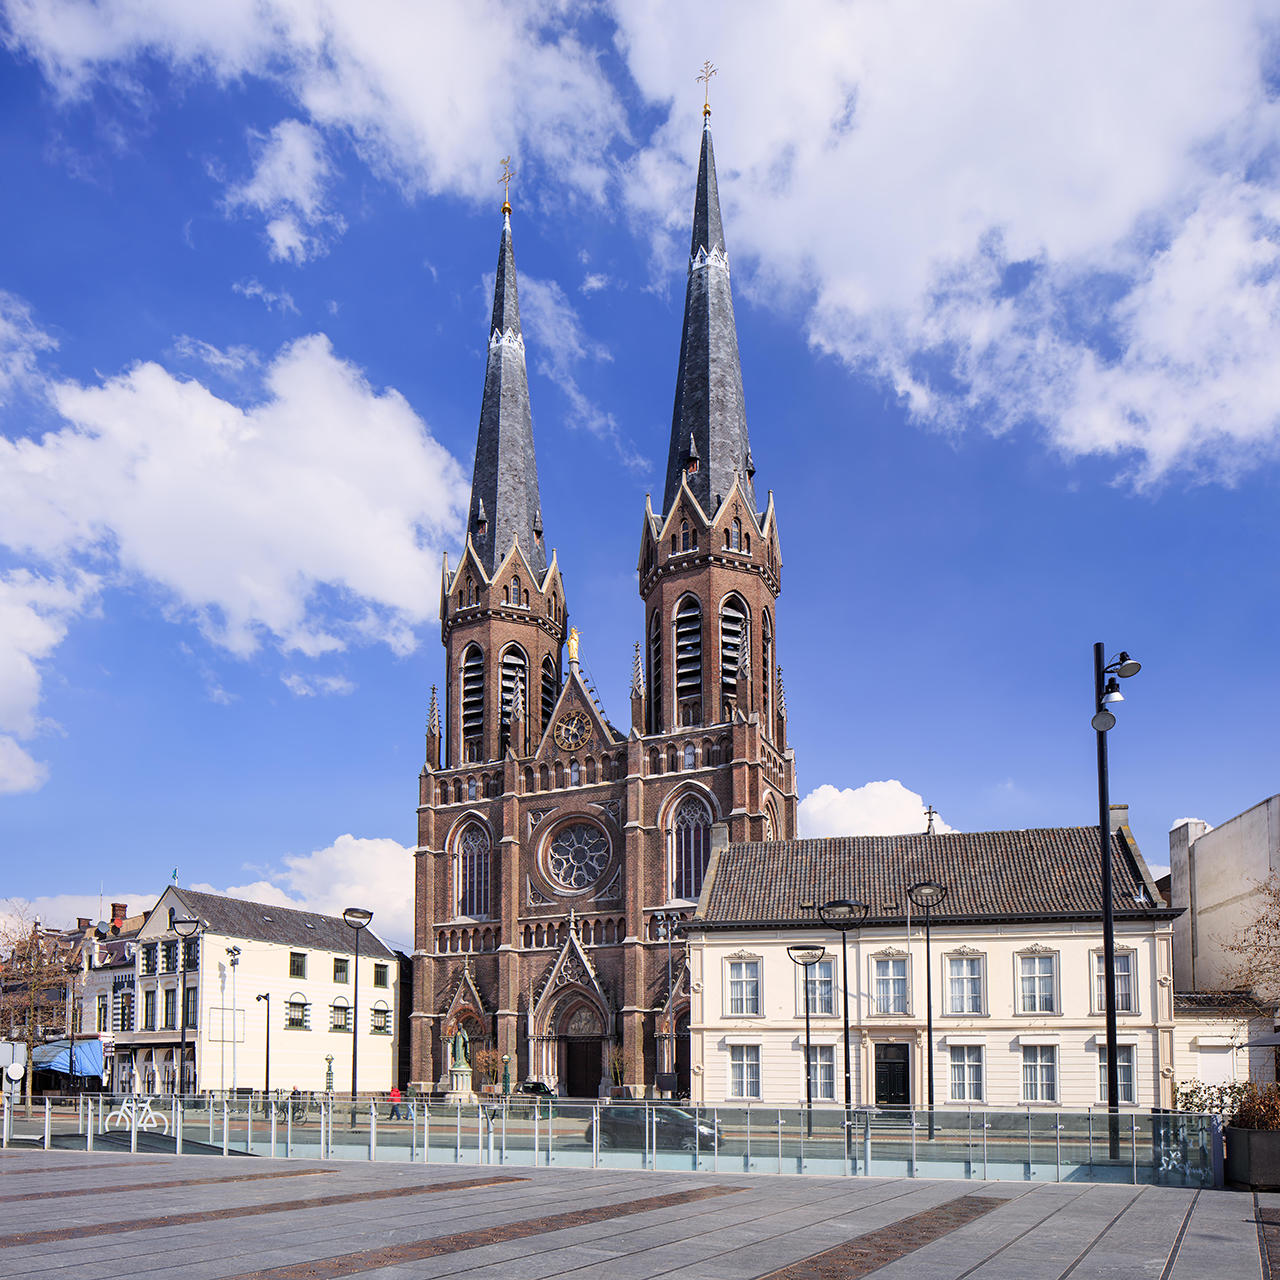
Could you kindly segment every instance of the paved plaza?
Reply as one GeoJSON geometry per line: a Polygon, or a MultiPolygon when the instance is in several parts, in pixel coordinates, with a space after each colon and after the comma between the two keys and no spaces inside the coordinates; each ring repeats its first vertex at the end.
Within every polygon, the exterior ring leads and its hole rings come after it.
{"type": "Polygon", "coordinates": [[[407,1165],[8,1149],[0,1158],[0,1277],[183,1277],[187,1280],[323,1280],[354,1275],[380,1280],[457,1276],[536,1280],[672,1276],[713,1280],[852,1278],[875,1274],[878,1280],[1055,1280],[1122,1277],[1270,1280],[1269,1251],[1280,1264],[1280,1196],[1107,1185],[684,1174],[490,1166],[419,1167],[407,1165]]]}

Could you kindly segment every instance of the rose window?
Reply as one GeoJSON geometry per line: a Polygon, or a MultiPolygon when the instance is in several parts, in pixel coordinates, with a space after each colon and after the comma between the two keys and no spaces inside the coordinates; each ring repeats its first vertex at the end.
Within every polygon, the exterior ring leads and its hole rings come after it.
{"type": "Polygon", "coordinates": [[[565,888],[579,890],[586,888],[597,881],[603,872],[609,859],[610,849],[608,838],[598,827],[587,823],[576,823],[561,828],[551,839],[547,856],[548,865],[552,876],[565,888]]]}

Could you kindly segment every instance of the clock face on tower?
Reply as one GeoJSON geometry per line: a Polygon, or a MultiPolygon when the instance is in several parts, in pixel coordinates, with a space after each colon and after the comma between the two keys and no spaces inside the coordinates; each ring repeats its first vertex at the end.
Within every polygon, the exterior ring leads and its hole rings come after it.
{"type": "Polygon", "coordinates": [[[580,710],[575,710],[567,713],[558,720],[553,731],[554,740],[562,749],[573,750],[580,748],[588,741],[590,734],[590,722],[585,713],[580,710]]]}

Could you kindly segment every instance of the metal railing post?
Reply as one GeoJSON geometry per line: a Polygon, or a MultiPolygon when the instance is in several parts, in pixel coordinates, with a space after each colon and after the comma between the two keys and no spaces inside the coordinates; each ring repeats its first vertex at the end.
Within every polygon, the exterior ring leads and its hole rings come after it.
{"type": "Polygon", "coordinates": [[[864,1166],[863,1170],[864,1176],[869,1176],[872,1156],[871,1123],[871,1113],[868,1109],[864,1114],[864,1166]]]}
{"type": "Polygon", "coordinates": [[[138,1113],[135,1099],[135,1105],[130,1108],[130,1152],[136,1154],[137,1148],[138,1126],[137,1127],[138,1113]]]}
{"type": "Polygon", "coordinates": [[[370,1099],[369,1106],[369,1122],[370,1126],[369,1137],[369,1161],[376,1161],[377,1128],[377,1122],[376,1103],[370,1099]]]}
{"type": "Polygon", "coordinates": [[[713,1172],[718,1172],[718,1140],[720,1131],[718,1117],[718,1108],[713,1108],[713,1172]]]}
{"type": "Polygon", "coordinates": [[[910,1171],[909,1176],[913,1178],[917,1176],[917,1138],[916,1134],[917,1126],[914,1106],[909,1111],[910,1120],[911,1138],[910,1171]]]}
{"type": "Polygon", "coordinates": [[[10,1116],[10,1093],[5,1090],[2,1100],[2,1114],[0,1114],[0,1149],[6,1148],[9,1144],[10,1116]]]}
{"type": "Polygon", "coordinates": [[[270,1154],[271,1158],[275,1158],[277,1154],[277,1145],[278,1115],[276,1106],[271,1103],[270,1122],[270,1154]]]}
{"type": "Polygon", "coordinates": [[[423,1139],[424,1163],[429,1163],[431,1158],[430,1153],[430,1103],[424,1101],[423,1114],[423,1139]]]}
{"type": "Polygon", "coordinates": [[[252,1094],[246,1105],[246,1150],[247,1154],[252,1154],[252,1122],[253,1100],[252,1094]]]}
{"type": "Polygon", "coordinates": [[[1062,1128],[1061,1119],[1061,1114],[1055,1112],[1055,1181],[1061,1182],[1061,1132],[1062,1128]]]}
{"type": "Polygon", "coordinates": [[[417,1153],[417,1119],[416,1104],[410,1101],[409,1106],[409,1114],[411,1127],[410,1138],[410,1154],[409,1159],[411,1164],[416,1161],[417,1153]]]}
{"type": "Polygon", "coordinates": [[[224,1091],[222,1102],[222,1152],[223,1156],[229,1155],[229,1110],[227,1097],[224,1091]]]}
{"type": "Polygon", "coordinates": [[[507,1162],[506,1143],[506,1126],[508,1106],[504,1100],[502,1112],[501,1145],[501,1162],[504,1166],[507,1162]]]}
{"type": "Polygon", "coordinates": [[[51,1120],[51,1101],[47,1096],[44,1100],[44,1116],[43,1149],[47,1151],[51,1148],[52,1127],[51,1120]]]}
{"type": "Polygon", "coordinates": [[[537,1167],[538,1163],[539,1149],[539,1128],[540,1104],[535,1097],[534,1106],[533,1158],[533,1166],[537,1167]]]}
{"type": "MultiPolygon", "coordinates": [[[[781,1109],[778,1109],[776,1115],[777,1145],[778,1173],[782,1175],[783,1171],[782,1131],[783,1125],[781,1109]]],[[[807,1112],[810,1125],[812,1118],[812,1111],[810,1107],[807,1112]]]]}
{"type": "Polygon", "coordinates": [[[85,1148],[86,1152],[92,1152],[94,1148],[95,1123],[94,1110],[94,1101],[91,1097],[89,1103],[87,1121],[85,1128],[85,1148]]]}
{"type": "Polygon", "coordinates": [[[1131,1164],[1132,1182],[1135,1186],[1138,1180],[1137,1173],[1137,1160],[1136,1139],[1137,1119],[1136,1114],[1131,1113],[1131,1164]]]}
{"type": "Polygon", "coordinates": [[[1033,1171],[1032,1167],[1033,1163],[1032,1140],[1032,1117],[1030,1108],[1028,1108],[1026,1113],[1027,1123],[1027,1172],[1028,1180],[1031,1180],[1033,1171]]]}
{"type": "Polygon", "coordinates": [[[455,1164],[461,1164],[461,1101],[455,1103],[456,1114],[455,1129],[455,1164]]]}
{"type": "Polygon", "coordinates": [[[599,1139],[600,1107],[598,1101],[593,1107],[592,1130],[592,1169],[599,1168],[599,1139]]]}
{"type": "Polygon", "coordinates": [[[176,1155],[181,1155],[183,1151],[183,1138],[184,1112],[180,1101],[175,1096],[173,1130],[176,1155]]]}

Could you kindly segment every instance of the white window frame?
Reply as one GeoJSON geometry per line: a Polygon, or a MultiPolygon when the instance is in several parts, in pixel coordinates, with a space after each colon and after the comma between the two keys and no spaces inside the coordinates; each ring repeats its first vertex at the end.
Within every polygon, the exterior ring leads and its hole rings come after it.
{"type": "MultiPolygon", "coordinates": [[[[839,995],[836,978],[836,965],[834,956],[829,955],[811,967],[813,974],[813,985],[820,988],[823,979],[818,974],[824,968],[829,971],[828,981],[830,996],[830,1007],[824,1010],[818,1006],[816,1001],[811,1000],[809,1014],[811,1018],[832,1018],[838,1015],[838,999],[839,995]]],[[[795,995],[796,999],[796,1016],[802,1019],[805,1015],[805,992],[806,966],[796,965],[795,995]]]]}
{"type": "Polygon", "coordinates": [[[1014,954],[1014,1009],[1016,1017],[1060,1017],[1062,1013],[1061,984],[1061,958],[1059,950],[1022,949],[1014,954]],[[1024,1008],[1022,980],[1023,976],[1022,967],[1023,961],[1032,959],[1039,961],[1049,960],[1052,966],[1052,996],[1054,1008],[1048,1010],[1038,1007],[1031,1009],[1024,1008]]]}
{"type": "Polygon", "coordinates": [[[948,1083],[949,1097],[952,1102],[984,1103],[986,1078],[985,1046],[980,1044],[964,1043],[948,1044],[948,1066],[949,1070],[948,1083]],[[961,1092],[957,1093],[955,1088],[956,1078],[955,1073],[956,1065],[955,1056],[958,1052],[963,1056],[964,1086],[961,1092]],[[974,1064],[975,1055],[978,1069],[978,1083],[976,1094],[972,1087],[970,1069],[974,1064]]]}
{"type": "MultiPolygon", "coordinates": [[[[1138,1047],[1134,1042],[1122,1042],[1117,1043],[1117,1060],[1120,1067],[1118,1100],[1119,1106],[1136,1106],[1138,1089],[1138,1047]],[[1126,1095],[1123,1071],[1126,1056],[1129,1064],[1129,1096],[1126,1095]]],[[[1099,1036],[1096,1049],[1098,1070],[1098,1102],[1103,1105],[1108,1104],[1106,1073],[1106,1056],[1107,1046],[1104,1038],[1099,1036]]]]}
{"type": "Polygon", "coordinates": [[[802,1058],[812,1081],[812,1097],[814,1102],[836,1102],[836,1054],[834,1045],[812,1043],[807,1047],[801,1042],[800,1047],[802,1058]],[[829,1089],[823,1090],[824,1075],[829,1068],[829,1089]],[[823,1061],[823,1055],[829,1056],[829,1064],[823,1061]]]}
{"type": "MultiPolygon", "coordinates": [[[[743,954],[724,957],[724,1016],[731,1018],[758,1018],[763,1016],[763,958],[756,955],[743,954]],[[751,1012],[734,1011],[733,1006],[734,999],[733,986],[734,982],[733,965],[755,965],[755,1009],[751,1012]]],[[[748,981],[745,976],[740,981],[748,981]]]]}
{"type": "MultiPolygon", "coordinates": [[[[987,989],[987,958],[985,953],[972,954],[968,952],[952,951],[943,954],[943,972],[942,977],[945,996],[944,1012],[946,1016],[965,1017],[986,1017],[988,1012],[987,989]],[[955,1009],[952,1002],[952,983],[951,966],[952,961],[978,962],[978,998],[979,1008],[975,1011],[955,1009]]],[[[962,981],[972,981],[967,975],[962,981]]]]}
{"type": "Polygon", "coordinates": [[[1050,1042],[1023,1042],[1019,1059],[1021,1104],[1030,1106],[1047,1105],[1057,1106],[1061,1091],[1059,1044],[1050,1042]],[[1049,1051],[1053,1068],[1053,1093],[1051,1097],[1042,1096],[1028,1097],[1026,1069],[1028,1050],[1035,1050],[1037,1055],[1037,1094],[1040,1095],[1044,1051],[1049,1051]]]}
{"type": "Polygon", "coordinates": [[[727,1097],[736,1100],[759,1100],[762,1095],[762,1081],[761,1046],[757,1043],[750,1044],[732,1044],[728,1046],[729,1056],[727,1087],[727,1097]],[[748,1091],[747,1086],[751,1083],[750,1073],[754,1066],[754,1092],[748,1091]],[[735,1054],[742,1054],[742,1063],[734,1063],[735,1054]],[[749,1052],[754,1055],[754,1064],[746,1060],[749,1052]],[[736,1090],[741,1083],[742,1091],[736,1090]],[[740,1067],[740,1077],[737,1073],[740,1067]]]}
{"type": "MultiPolygon", "coordinates": [[[[912,968],[910,955],[893,951],[883,951],[869,956],[869,977],[868,990],[871,1004],[870,1011],[871,1016],[889,1018],[912,1017],[912,968]],[[882,962],[904,963],[904,1008],[900,1010],[883,1011],[879,1008],[878,987],[878,965],[882,962]]],[[[899,981],[896,975],[890,975],[889,982],[899,981]]]]}
{"type": "MultiPolygon", "coordinates": [[[[1138,979],[1139,967],[1136,948],[1116,946],[1114,954],[1117,964],[1123,959],[1127,959],[1129,966],[1130,1007],[1124,1010],[1117,1001],[1117,1015],[1124,1017],[1140,1016],[1139,984],[1138,979]]],[[[1105,1000],[1102,988],[1105,976],[1103,948],[1090,951],[1090,990],[1091,1008],[1095,1015],[1102,1016],[1105,1012],[1105,1000]]]]}

